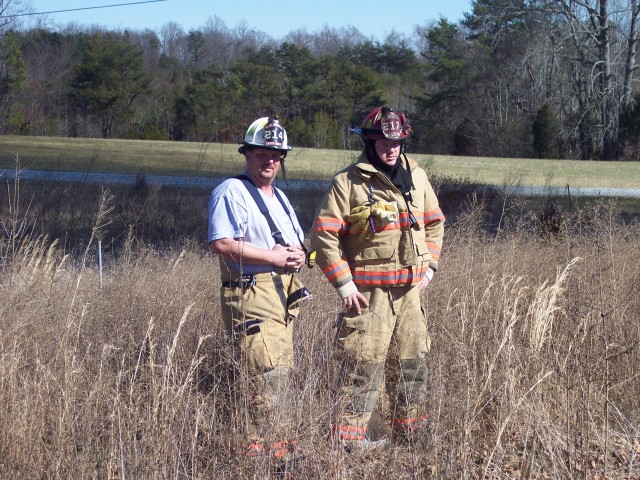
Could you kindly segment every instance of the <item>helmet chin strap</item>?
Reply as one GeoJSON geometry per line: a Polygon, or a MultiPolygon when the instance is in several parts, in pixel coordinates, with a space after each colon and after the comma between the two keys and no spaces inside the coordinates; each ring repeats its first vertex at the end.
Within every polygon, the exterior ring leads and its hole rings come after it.
{"type": "Polygon", "coordinates": [[[281,169],[283,177],[283,179],[286,185],[288,186],[288,184],[286,176],[286,171],[285,164],[286,152],[283,156],[282,154],[280,161],[281,165],[281,169]]]}
{"type": "Polygon", "coordinates": [[[404,157],[405,163],[405,170],[409,173],[409,177],[411,182],[411,190],[415,190],[415,186],[413,182],[413,178],[411,174],[411,168],[409,162],[409,160],[403,148],[402,150],[400,159],[404,157]]]}

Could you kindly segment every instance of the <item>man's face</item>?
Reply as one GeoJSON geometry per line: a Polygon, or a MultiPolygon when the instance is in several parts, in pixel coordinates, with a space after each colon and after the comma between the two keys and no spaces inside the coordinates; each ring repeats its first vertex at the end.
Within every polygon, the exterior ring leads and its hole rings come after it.
{"type": "Polygon", "coordinates": [[[375,150],[380,160],[389,166],[393,166],[396,162],[401,150],[401,145],[399,141],[395,140],[375,140],[375,150]]]}
{"type": "Polygon", "coordinates": [[[262,148],[252,148],[244,152],[247,163],[247,172],[252,179],[262,184],[271,184],[276,177],[280,167],[281,153],[275,150],[262,148]]]}

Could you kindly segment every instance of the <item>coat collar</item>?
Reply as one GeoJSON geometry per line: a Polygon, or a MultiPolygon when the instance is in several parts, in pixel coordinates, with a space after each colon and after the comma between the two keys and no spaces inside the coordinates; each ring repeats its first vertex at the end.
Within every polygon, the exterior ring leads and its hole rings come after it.
{"type": "MultiPolygon", "coordinates": [[[[355,162],[355,166],[362,172],[363,176],[369,177],[376,174],[381,174],[381,172],[372,165],[369,161],[364,152],[363,151],[355,162]]],[[[416,169],[418,165],[416,161],[408,157],[407,156],[410,170],[412,172],[416,169]]],[[[398,161],[403,161],[405,157],[401,157],[398,161]]]]}

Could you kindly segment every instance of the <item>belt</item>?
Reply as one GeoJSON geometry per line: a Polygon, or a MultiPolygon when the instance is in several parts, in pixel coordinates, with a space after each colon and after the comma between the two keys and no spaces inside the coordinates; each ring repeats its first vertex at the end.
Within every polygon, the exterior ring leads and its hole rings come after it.
{"type": "Polygon", "coordinates": [[[293,269],[275,268],[271,273],[271,275],[291,275],[295,273],[299,273],[300,269],[296,268],[297,269],[293,269]]]}
{"type": "Polygon", "coordinates": [[[222,281],[222,287],[227,288],[232,288],[241,287],[245,290],[255,285],[256,281],[256,276],[252,275],[243,275],[240,279],[236,280],[222,281]]]}
{"type": "Polygon", "coordinates": [[[259,273],[251,275],[243,275],[237,280],[222,281],[222,287],[227,288],[234,288],[241,287],[245,290],[255,285],[258,281],[266,279],[270,279],[274,276],[285,275],[290,275],[294,273],[294,271],[282,269],[273,270],[275,271],[259,273]]]}

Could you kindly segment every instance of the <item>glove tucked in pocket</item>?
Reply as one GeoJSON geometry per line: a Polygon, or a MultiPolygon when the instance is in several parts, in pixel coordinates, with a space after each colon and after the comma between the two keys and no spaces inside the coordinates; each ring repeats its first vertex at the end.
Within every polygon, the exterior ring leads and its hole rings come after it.
{"type": "Polygon", "coordinates": [[[359,206],[352,209],[347,219],[351,226],[351,232],[355,234],[359,233],[361,239],[372,239],[377,229],[382,228],[394,222],[398,222],[398,210],[396,202],[390,202],[378,201],[372,206],[359,206]]]}

